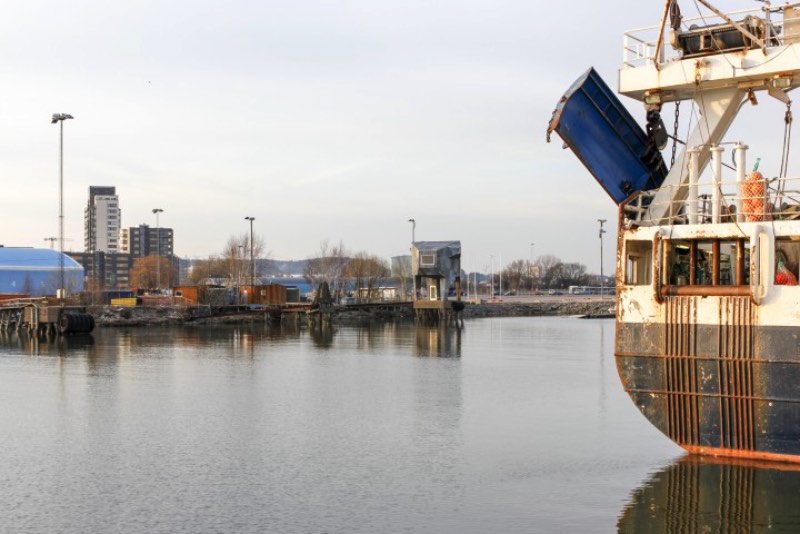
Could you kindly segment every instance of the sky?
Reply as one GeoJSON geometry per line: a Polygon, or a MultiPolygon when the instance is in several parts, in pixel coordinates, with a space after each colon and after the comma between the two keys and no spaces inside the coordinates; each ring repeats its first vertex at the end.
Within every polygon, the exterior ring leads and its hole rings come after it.
{"type": "MultiPolygon", "coordinates": [[[[44,238],[58,235],[58,126],[49,123],[52,113],[68,113],[76,117],[64,124],[64,190],[66,250],[83,248],[83,213],[90,185],[116,185],[124,227],[155,223],[154,208],[161,208],[160,225],[175,229],[175,254],[196,259],[220,253],[229,237],[249,232],[248,215],[272,259],[302,259],[314,256],[323,241],[387,257],[408,253],[414,218],[417,240],[461,240],[465,269],[487,271],[491,266],[545,254],[585,264],[591,273],[601,270],[597,218],[610,220],[605,237],[604,272],[613,273],[617,207],[557,137],[545,144],[545,130],[556,103],[572,81],[593,65],[614,89],[625,30],[658,24],[663,2],[494,0],[390,1],[185,1],[124,3],[77,0],[68,3],[32,0],[7,4],[0,25],[0,221],[0,245],[47,247],[44,238]]],[[[775,135],[774,160],[779,159],[781,110],[768,135],[775,135]]],[[[718,2],[725,9],[756,5],[748,1],[718,2]]],[[[642,119],[641,104],[624,99],[636,118],[642,119]]],[[[684,14],[694,11],[693,2],[683,1],[684,14]]]]}

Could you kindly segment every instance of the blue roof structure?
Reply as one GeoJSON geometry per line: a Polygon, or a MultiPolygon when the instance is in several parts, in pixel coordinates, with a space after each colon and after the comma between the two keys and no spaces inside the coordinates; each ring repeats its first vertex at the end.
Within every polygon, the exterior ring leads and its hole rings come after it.
{"type": "MultiPolygon", "coordinates": [[[[61,261],[61,253],[55,250],[30,248],[6,247],[0,246],[0,294],[27,294],[34,296],[55,295],[59,284],[61,261]]],[[[63,263],[66,289],[69,295],[83,291],[84,271],[82,266],[70,257],[63,255],[63,263]]]]}

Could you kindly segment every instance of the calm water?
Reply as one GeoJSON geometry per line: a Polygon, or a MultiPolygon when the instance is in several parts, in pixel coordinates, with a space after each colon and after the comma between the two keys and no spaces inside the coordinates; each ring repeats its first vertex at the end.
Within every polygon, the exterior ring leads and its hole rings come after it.
{"type": "Polygon", "coordinates": [[[462,330],[421,329],[408,325],[313,332],[274,327],[98,330],[92,338],[37,344],[0,336],[0,532],[265,532],[286,533],[503,532],[689,532],[743,530],[797,531],[800,476],[795,472],[735,463],[699,462],[686,458],[640,416],[619,385],[613,360],[613,322],[555,318],[507,318],[469,321],[462,330]]]}

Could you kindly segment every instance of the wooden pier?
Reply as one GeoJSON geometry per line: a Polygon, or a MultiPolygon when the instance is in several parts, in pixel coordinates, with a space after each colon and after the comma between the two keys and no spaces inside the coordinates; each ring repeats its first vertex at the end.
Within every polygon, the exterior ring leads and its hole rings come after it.
{"type": "Polygon", "coordinates": [[[434,300],[430,301],[422,300],[413,301],[414,316],[417,323],[423,325],[430,326],[456,324],[460,321],[463,323],[463,318],[461,313],[464,307],[464,303],[460,301],[448,301],[434,300]]]}
{"type": "Polygon", "coordinates": [[[94,318],[86,312],[85,306],[68,306],[55,304],[44,298],[37,299],[21,298],[0,302],[0,330],[9,331],[26,332],[30,335],[62,335],[91,332],[95,325],[94,318]]]}

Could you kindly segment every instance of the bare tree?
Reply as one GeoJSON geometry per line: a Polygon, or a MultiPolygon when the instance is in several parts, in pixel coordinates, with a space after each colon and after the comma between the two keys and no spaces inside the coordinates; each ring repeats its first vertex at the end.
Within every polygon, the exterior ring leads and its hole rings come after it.
{"type": "Polygon", "coordinates": [[[391,271],[386,261],[380,257],[363,252],[358,252],[348,261],[345,271],[345,276],[353,280],[355,284],[356,297],[359,302],[366,301],[371,301],[377,298],[377,289],[390,277],[391,271]]]}
{"type": "Polygon", "coordinates": [[[589,279],[590,278],[587,274],[585,265],[575,262],[573,263],[560,263],[551,269],[553,274],[551,282],[555,287],[566,288],[575,285],[588,285],[589,279]]]}
{"type": "Polygon", "coordinates": [[[193,264],[189,280],[192,284],[197,285],[208,279],[215,278],[227,278],[229,272],[227,263],[222,258],[215,256],[211,256],[207,259],[203,260],[196,260],[193,264]]]}
{"type": "Polygon", "coordinates": [[[156,288],[159,276],[162,282],[166,282],[177,279],[177,270],[173,262],[166,256],[161,256],[152,255],[144,257],[137,258],[134,262],[129,275],[129,282],[131,287],[142,288],[156,288]]]}
{"type": "Polygon", "coordinates": [[[535,262],[535,264],[539,271],[538,284],[543,287],[556,287],[554,284],[554,278],[557,273],[552,269],[563,262],[558,257],[551,255],[544,255],[538,257],[535,262]]]}
{"type": "Polygon", "coordinates": [[[397,283],[405,297],[410,297],[412,290],[412,277],[411,260],[410,256],[401,256],[392,260],[392,274],[397,281],[397,283]]]}
{"type": "Polygon", "coordinates": [[[525,283],[529,281],[529,261],[518,259],[509,263],[503,271],[503,277],[510,291],[520,292],[518,291],[525,287],[525,283]]]}
{"type": "Polygon", "coordinates": [[[264,240],[257,234],[253,234],[252,253],[252,258],[253,262],[252,266],[253,272],[251,272],[251,251],[250,236],[249,231],[237,236],[235,235],[230,236],[221,255],[221,259],[226,265],[226,276],[229,286],[239,286],[250,285],[251,277],[256,279],[259,275],[256,269],[258,264],[256,260],[264,255],[264,240]]]}
{"type": "Polygon", "coordinates": [[[328,283],[332,294],[337,301],[340,296],[344,285],[343,281],[344,271],[347,265],[346,250],[341,240],[338,245],[331,246],[327,240],[321,242],[315,257],[310,257],[307,262],[304,271],[304,276],[307,282],[315,288],[324,281],[328,283]]]}

